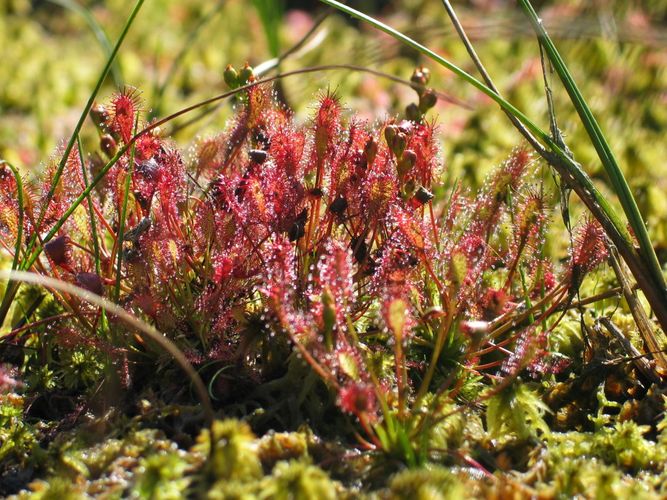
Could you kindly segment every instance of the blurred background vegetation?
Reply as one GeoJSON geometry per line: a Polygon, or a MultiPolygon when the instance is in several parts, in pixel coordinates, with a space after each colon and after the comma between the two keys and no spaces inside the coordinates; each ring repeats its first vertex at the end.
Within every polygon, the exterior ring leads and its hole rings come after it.
{"type": "MultiPolygon", "coordinates": [[[[423,62],[417,55],[367,27],[332,13],[314,0],[191,0],[187,2],[152,0],[145,3],[100,96],[102,100],[123,84],[138,87],[151,117],[162,116],[226,90],[222,77],[226,64],[257,66],[287,51],[325,15],[329,14],[303,47],[280,64],[281,71],[322,64],[355,64],[407,79],[415,66],[423,62]]],[[[665,156],[667,117],[667,0],[562,0],[535,2],[602,125],[629,178],[662,256],[667,252],[667,164],[665,156]]],[[[18,165],[25,172],[35,173],[58,144],[68,137],[133,3],[128,0],[2,0],[0,16],[0,156],[18,165]]],[[[468,0],[453,3],[495,81],[507,98],[546,128],[547,118],[539,51],[528,22],[517,9],[513,0],[468,0]]],[[[429,62],[433,86],[456,102],[440,102],[435,113],[441,130],[446,171],[445,186],[459,180],[474,189],[481,184],[488,169],[503,160],[521,138],[489,99],[429,62]]],[[[336,90],[348,108],[371,120],[400,113],[415,97],[409,88],[359,71],[341,70],[292,77],[279,84],[284,100],[306,120],[315,94],[324,87],[336,90]]],[[[355,0],[348,4],[378,16],[474,73],[474,69],[438,0],[355,0]]],[[[565,94],[554,79],[553,84],[560,125],[577,158],[604,188],[604,175],[584,131],[578,126],[565,94]]],[[[194,138],[218,131],[234,110],[231,100],[212,113],[184,127],[190,116],[172,124],[175,140],[185,148],[194,138]]]]}

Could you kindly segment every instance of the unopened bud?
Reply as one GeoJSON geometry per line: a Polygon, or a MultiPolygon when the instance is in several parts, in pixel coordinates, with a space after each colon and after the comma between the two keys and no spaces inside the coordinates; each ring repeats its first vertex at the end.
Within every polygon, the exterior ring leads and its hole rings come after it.
{"type": "Polygon", "coordinates": [[[394,138],[391,145],[392,152],[396,155],[397,158],[401,158],[405,149],[407,145],[407,136],[402,132],[398,132],[394,138]]]}
{"type": "Polygon", "coordinates": [[[397,166],[399,176],[403,177],[412,170],[416,162],[417,158],[416,153],[412,150],[406,150],[402,155],[400,160],[398,161],[397,166]]]}
{"type": "Polygon", "coordinates": [[[384,135],[384,136],[388,146],[391,148],[395,138],[398,132],[398,130],[397,126],[392,124],[393,125],[389,125],[385,128],[384,135]]]}
{"type": "Polygon", "coordinates": [[[428,190],[422,186],[419,186],[415,192],[414,199],[419,205],[423,205],[429,202],[433,199],[433,194],[428,190]]]}
{"type": "Polygon", "coordinates": [[[116,154],[117,150],[117,144],[114,138],[109,134],[103,134],[100,139],[100,146],[102,150],[107,156],[107,157],[112,158],[116,154]]]}
{"type": "Polygon", "coordinates": [[[363,154],[366,160],[366,165],[371,165],[373,162],[376,156],[378,148],[378,143],[374,138],[370,138],[366,143],[364,149],[363,154]]]}
{"type": "Polygon", "coordinates": [[[69,239],[65,236],[59,236],[44,244],[44,249],[47,255],[52,262],[57,265],[62,265],[66,264],[69,239]]]}
{"type": "Polygon", "coordinates": [[[419,97],[419,110],[423,113],[434,107],[437,102],[437,97],[435,93],[432,89],[428,89],[419,97]]]}
{"type": "Polygon", "coordinates": [[[239,71],[238,76],[238,81],[240,85],[244,85],[254,80],[254,75],[253,68],[246,62],[243,68],[239,71]]]}
{"type": "Polygon", "coordinates": [[[416,105],[418,104],[412,103],[407,106],[405,110],[405,114],[407,119],[415,122],[420,121],[422,117],[422,112],[421,114],[420,107],[416,105]]]}
{"type": "Polygon", "coordinates": [[[427,85],[430,74],[426,68],[421,67],[415,69],[411,77],[411,82],[420,85],[427,85]]]}
{"type": "Polygon", "coordinates": [[[89,114],[92,120],[98,129],[103,128],[106,124],[109,118],[109,113],[106,108],[106,107],[100,104],[95,104],[91,109],[89,114]]]}
{"type": "Polygon", "coordinates": [[[329,206],[329,211],[335,214],[339,215],[343,213],[348,207],[348,203],[346,199],[342,196],[338,196],[329,206]]]}
{"type": "Polygon", "coordinates": [[[263,164],[266,160],[268,156],[267,152],[263,150],[253,149],[249,151],[249,157],[252,162],[258,165],[259,165],[263,164]]]}
{"type": "Polygon", "coordinates": [[[239,87],[239,77],[238,73],[235,68],[231,65],[227,65],[223,74],[224,82],[232,89],[239,87]]]}
{"type": "Polygon", "coordinates": [[[83,272],[76,274],[75,279],[77,283],[80,287],[93,293],[100,296],[104,294],[104,287],[100,277],[95,273],[86,272],[83,272]]]}

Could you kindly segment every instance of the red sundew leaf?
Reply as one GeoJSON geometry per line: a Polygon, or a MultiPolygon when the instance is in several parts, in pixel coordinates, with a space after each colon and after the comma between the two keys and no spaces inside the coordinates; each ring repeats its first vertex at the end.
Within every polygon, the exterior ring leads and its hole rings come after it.
{"type": "Polygon", "coordinates": [[[434,123],[428,123],[418,123],[414,125],[413,132],[407,147],[409,149],[417,152],[415,165],[413,166],[414,176],[420,184],[430,187],[434,179],[438,179],[443,172],[443,163],[441,157],[440,148],[436,139],[437,128],[434,123]]]}
{"type": "Polygon", "coordinates": [[[325,245],[325,251],[317,266],[317,275],[314,294],[319,295],[325,293],[329,294],[333,299],[332,304],[335,320],[338,326],[345,325],[346,317],[354,300],[354,290],[352,256],[350,251],[342,241],[329,240],[325,245]]]}
{"type": "Polygon", "coordinates": [[[589,218],[583,222],[576,232],[574,240],[574,245],[572,250],[571,265],[572,273],[575,269],[580,273],[584,274],[592,270],[603,262],[608,258],[608,251],[605,243],[606,235],[604,230],[600,224],[595,219],[589,218]]]}
{"type": "Polygon", "coordinates": [[[352,382],[340,388],[338,395],[338,404],[343,411],[355,415],[364,415],[372,417],[377,413],[375,393],[371,385],[352,382]]]}
{"type": "Polygon", "coordinates": [[[298,131],[289,124],[278,129],[270,138],[271,144],[269,150],[269,155],[274,161],[276,166],[276,170],[283,172],[289,178],[298,178],[302,175],[301,162],[303,157],[305,144],[305,136],[302,131],[298,131]]]}
{"type": "Polygon", "coordinates": [[[17,239],[19,223],[19,210],[16,179],[10,169],[5,164],[0,164],[0,235],[6,242],[17,239]]]}
{"type": "Polygon", "coordinates": [[[340,120],[341,108],[339,99],[333,92],[327,92],[320,97],[319,106],[314,118],[314,130],[315,152],[321,160],[327,155],[335,152],[331,149],[333,145],[339,137],[341,126],[340,120]]]}
{"type": "Polygon", "coordinates": [[[163,141],[158,137],[152,133],[141,135],[135,142],[135,161],[139,162],[148,160],[157,155],[163,145],[163,141]]]}
{"type": "Polygon", "coordinates": [[[412,214],[393,205],[390,209],[390,218],[396,225],[398,229],[409,245],[413,248],[422,251],[424,250],[426,245],[421,224],[421,222],[415,219],[412,214]]]}
{"type": "Polygon", "coordinates": [[[409,322],[407,317],[408,305],[402,298],[394,298],[384,302],[383,314],[386,325],[393,334],[397,342],[402,342],[406,332],[406,328],[409,322]]]}
{"type": "Polygon", "coordinates": [[[127,145],[132,137],[137,116],[140,110],[141,102],[138,89],[131,87],[126,87],[120,92],[112,96],[110,105],[111,113],[108,121],[110,130],[119,136],[127,145]]]}

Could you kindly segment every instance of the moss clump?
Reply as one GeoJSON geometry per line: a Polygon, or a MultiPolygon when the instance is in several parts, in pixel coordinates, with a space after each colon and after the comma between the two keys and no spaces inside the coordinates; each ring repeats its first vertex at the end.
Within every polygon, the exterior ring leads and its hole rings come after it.
{"type": "Polygon", "coordinates": [[[394,499],[437,500],[457,499],[466,497],[466,491],[463,485],[450,470],[437,466],[431,466],[426,468],[415,470],[408,470],[398,473],[392,477],[389,483],[389,490],[381,497],[389,499],[394,499]]]}

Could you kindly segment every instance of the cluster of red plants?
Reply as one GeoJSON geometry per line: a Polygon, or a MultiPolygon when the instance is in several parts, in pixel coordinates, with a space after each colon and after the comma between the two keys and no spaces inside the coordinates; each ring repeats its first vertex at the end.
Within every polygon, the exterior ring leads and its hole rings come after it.
{"type": "MultiPolygon", "coordinates": [[[[129,144],[100,184],[46,245],[33,270],[60,278],[116,300],[183,345],[194,364],[216,359],[236,364],[261,379],[263,359],[244,336],[250,321],[260,321],[264,333],[284,337],[337,394],[340,407],[358,418],[372,445],[383,445],[373,426],[391,413],[404,420],[429,392],[454,394],[459,384],[442,352],[457,338],[462,347],[454,361],[468,373],[500,371],[513,376],[540,357],[539,369],[546,370],[547,333],[540,322],[571,297],[582,276],[605,257],[604,234],[592,221],[583,224],[568,266],[558,275],[541,251],[547,219],[547,204],[543,192],[525,184],[532,171],[530,154],[519,148],[474,197],[457,187],[435,205],[432,194],[443,167],[436,126],[423,117],[433,103],[432,94],[423,91],[408,120],[391,119],[373,125],[348,117],[335,94],[323,93],[310,121],[299,125],[289,110],[279,105],[267,85],[246,89],[238,115],[220,135],[199,141],[187,158],[155,129],[142,134],[141,105],[135,91],[120,92],[106,105],[95,106],[92,116],[100,131],[100,150],[85,161],[75,147],[54,190],[48,189],[57,169],[54,161],[37,187],[26,190],[23,209],[25,238],[46,233],[80,194],[100,166],[129,144]],[[392,359],[390,369],[381,360],[392,359]]],[[[8,251],[12,252],[19,218],[15,178],[0,165],[0,235],[8,251]]],[[[77,338],[100,342],[101,314],[71,296],[59,296],[77,322],[77,338]]],[[[418,71],[414,80],[420,85],[427,82],[427,72],[418,71]]]]}

